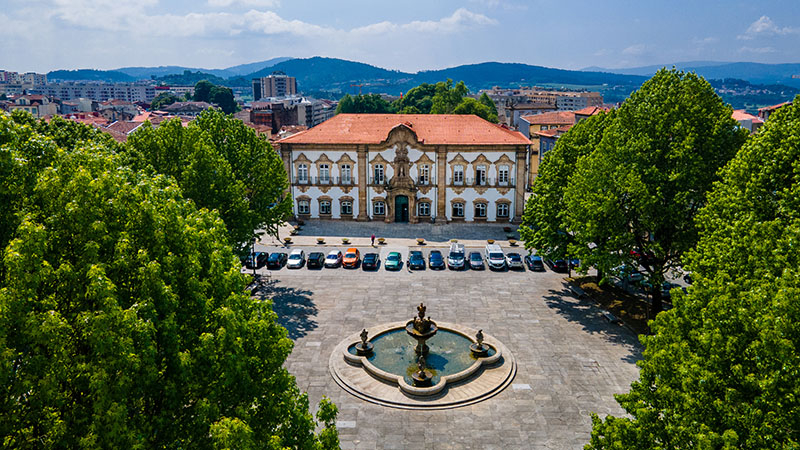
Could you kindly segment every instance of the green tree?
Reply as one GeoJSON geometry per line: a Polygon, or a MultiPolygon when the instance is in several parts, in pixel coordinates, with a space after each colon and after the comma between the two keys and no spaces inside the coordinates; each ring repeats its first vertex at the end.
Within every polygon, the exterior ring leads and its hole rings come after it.
{"type": "MultiPolygon", "coordinates": [[[[519,230],[521,239],[525,241],[526,248],[537,250],[539,254],[553,260],[568,258],[568,245],[573,244],[572,237],[568,232],[567,211],[564,196],[578,160],[592,153],[599,143],[607,126],[614,121],[616,112],[611,112],[589,117],[581,121],[556,141],[555,147],[544,155],[536,180],[532,187],[532,194],[525,208],[522,225],[519,230]]],[[[596,237],[594,243],[601,242],[596,237]]]]}
{"type": "Polygon", "coordinates": [[[210,102],[220,107],[221,110],[227,114],[233,114],[238,110],[238,106],[234,98],[233,92],[230,88],[218,86],[213,86],[209,94],[210,102]]]}
{"type": "Polygon", "coordinates": [[[182,99],[169,92],[163,92],[156,96],[151,103],[151,110],[158,110],[163,107],[170,105],[176,102],[182,101],[182,99]]]}
{"type": "Polygon", "coordinates": [[[155,128],[145,125],[128,137],[126,148],[126,161],[135,168],[167,175],[175,179],[187,198],[192,199],[199,207],[218,210],[228,229],[230,243],[241,250],[254,238],[255,229],[264,229],[267,234],[277,235],[278,228],[291,214],[291,198],[286,193],[288,178],[281,159],[268,142],[240,121],[215,110],[207,110],[185,128],[178,120],[168,121],[155,128]]]}
{"type": "Polygon", "coordinates": [[[498,114],[494,101],[490,99],[486,93],[484,93],[486,92],[482,93],[478,100],[481,103],[487,106],[490,110],[495,116],[498,114]]]}
{"type": "MultiPolygon", "coordinates": [[[[30,196],[20,210],[21,219],[4,251],[2,266],[9,275],[0,287],[0,434],[7,448],[222,448],[238,444],[259,448],[329,448],[335,441],[335,407],[324,401],[320,406],[321,435],[314,435],[315,421],[308,411],[308,400],[282,365],[293,346],[268,303],[245,294],[246,281],[227,242],[227,231],[216,212],[198,209],[182,197],[180,190],[167,176],[152,177],[125,166],[115,153],[98,143],[57,150],[51,164],[41,170],[30,196]]],[[[13,129],[16,140],[30,131],[4,119],[3,130],[13,129]]],[[[28,139],[53,143],[44,135],[28,139]]]]}
{"type": "Polygon", "coordinates": [[[193,100],[196,101],[211,102],[211,92],[215,85],[207,80],[201,80],[196,83],[194,89],[194,93],[193,100]]]}
{"type": "Polygon", "coordinates": [[[719,97],[705,80],[695,74],[662,69],[626,100],[615,115],[614,121],[603,130],[603,135],[593,152],[577,160],[575,170],[565,188],[566,228],[576,243],[568,251],[580,257],[587,267],[593,266],[605,273],[622,263],[641,264],[651,292],[653,313],[661,311],[662,286],[667,272],[681,266],[684,252],[695,246],[698,237],[694,219],[713,183],[718,180],[718,170],[736,154],[747,135],[731,117],[732,110],[719,97]],[[637,262],[631,255],[633,249],[649,256],[637,262]]]}
{"type": "Polygon", "coordinates": [[[632,418],[595,418],[590,449],[724,448],[773,449],[797,448],[800,444],[800,324],[800,188],[800,96],[794,103],[775,112],[757,134],[751,137],[722,172],[722,179],[708,196],[708,205],[698,213],[697,222],[701,236],[697,246],[687,257],[695,281],[686,294],[676,292],[675,307],[657,316],[653,324],[654,335],[644,338],[645,349],[639,380],[633,383],[629,393],[616,398],[632,418]]]}
{"type": "Polygon", "coordinates": [[[495,123],[499,121],[496,113],[492,113],[491,109],[482,103],[475,99],[470,97],[466,97],[453,109],[453,114],[457,114],[476,115],[486,120],[495,123]]]}
{"type": "Polygon", "coordinates": [[[412,113],[407,111],[415,111],[413,113],[426,114],[430,113],[433,102],[433,97],[436,93],[436,84],[423,83],[411,89],[401,98],[392,103],[395,109],[404,113],[412,113]]]}
{"type": "Polygon", "coordinates": [[[395,111],[391,104],[385,100],[378,94],[373,94],[359,95],[352,97],[347,93],[341,100],[337,108],[337,113],[381,114],[394,113],[395,111]]]}
{"type": "Polygon", "coordinates": [[[449,79],[445,82],[438,82],[435,87],[435,93],[432,99],[432,105],[430,111],[431,114],[452,114],[457,106],[461,103],[463,98],[467,95],[469,91],[463,81],[459,81],[454,87],[452,79],[449,79]]]}

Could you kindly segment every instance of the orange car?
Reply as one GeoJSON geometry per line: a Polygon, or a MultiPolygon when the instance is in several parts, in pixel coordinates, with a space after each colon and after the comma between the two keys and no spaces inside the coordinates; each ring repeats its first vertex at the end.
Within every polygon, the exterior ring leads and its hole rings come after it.
{"type": "Polygon", "coordinates": [[[360,262],[360,251],[356,248],[349,248],[345,251],[345,255],[343,259],[343,267],[357,268],[360,262]]]}

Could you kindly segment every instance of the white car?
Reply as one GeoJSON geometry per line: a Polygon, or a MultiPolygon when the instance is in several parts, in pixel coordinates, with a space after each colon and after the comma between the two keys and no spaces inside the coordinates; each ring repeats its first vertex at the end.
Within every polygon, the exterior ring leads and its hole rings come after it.
{"type": "Polygon", "coordinates": [[[505,270],[506,266],[506,258],[500,246],[496,244],[490,244],[485,247],[485,259],[490,269],[497,270],[505,270]]]}
{"type": "Polygon", "coordinates": [[[293,269],[297,269],[302,268],[305,263],[305,254],[303,250],[299,249],[294,249],[289,255],[287,264],[287,268],[293,269]]]}
{"type": "Polygon", "coordinates": [[[506,263],[509,269],[523,269],[524,271],[524,266],[522,258],[519,253],[512,253],[514,252],[506,254],[506,263]]]}
{"type": "Polygon", "coordinates": [[[328,253],[325,259],[324,266],[327,268],[335,268],[341,266],[343,258],[342,252],[337,250],[333,250],[328,253]]]}

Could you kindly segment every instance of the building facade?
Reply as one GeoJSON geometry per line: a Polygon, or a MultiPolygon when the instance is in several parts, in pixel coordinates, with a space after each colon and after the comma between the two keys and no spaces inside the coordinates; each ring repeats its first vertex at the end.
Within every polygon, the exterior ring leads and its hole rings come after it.
{"type": "Polygon", "coordinates": [[[149,103],[155,98],[156,92],[155,87],[151,85],[132,83],[107,83],[85,82],[63,82],[61,83],[50,83],[45,86],[38,87],[34,91],[50,97],[57,98],[63,100],[73,100],[81,98],[87,98],[99,102],[103,102],[114,99],[126,101],[134,103],[139,102],[149,103]]]}
{"type": "Polygon", "coordinates": [[[296,78],[288,76],[282,72],[274,72],[266,77],[252,79],[253,101],[257,101],[263,98],[277,98],[297,95],[297,87],[296,78]]]}
{"type": "Polygon", "coordinates": [[[281,140],[278,144],[290,180],[295,217],[366,221],[377,220],[388,222],[519,222],[523,212],[526,175],[526,157],[530,141],[518,132],[488,122],[476,116],[446,115],[340,114],[316,127],[281,140]]]}

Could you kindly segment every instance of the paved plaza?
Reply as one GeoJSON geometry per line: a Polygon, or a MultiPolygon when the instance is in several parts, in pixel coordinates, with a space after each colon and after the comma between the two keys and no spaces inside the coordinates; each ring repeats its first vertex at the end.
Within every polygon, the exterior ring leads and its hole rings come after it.
{"type": "MultiPolygon", "coordinates": [[[[639,372],[634,363],[641,357],[638,339],[624,327],[608,323],[593,302],[576,298],[566,287],[562,274],[551,272],[435,271],[431,270],[388,272],[382,267],[375,273],[357,269],[290,270],[286,268],[269,272],[272,281],[265,287],[263,295],[274,299],[274,308],[296,345],[285,366],[296,376],[300,390],[308,391],[313,409],[323,396],[329,396],[339,408],[338,425],[343,449],[403,448],[499,448],[579,449],[588,442],[591,426],[589,413],[624,415],[612,395],[626,391],[639,372]],[[433,320],[456,323],[475,329],[484,329],[508,347],[517,360],[517,373],[511,385],[497,395],[479,403],[455,409],[434,411],[410,411],[375,405],[348,394],[335,383],[327,367],[330,354],[342,339],[372,325],[411,319],[419,302],[424,301],[433,320]]],[[[390,251],[401,251],[405,260],[409,247],[399,240],[374,250],[367,245],[360,251],[379,251],[383,256],[390,251]]],[[[304,246],[305,251],[330,251],[330,247],[304,246]]],[[[278,247],[259,245],[259,250],[278,251],[278,247]]]]}

